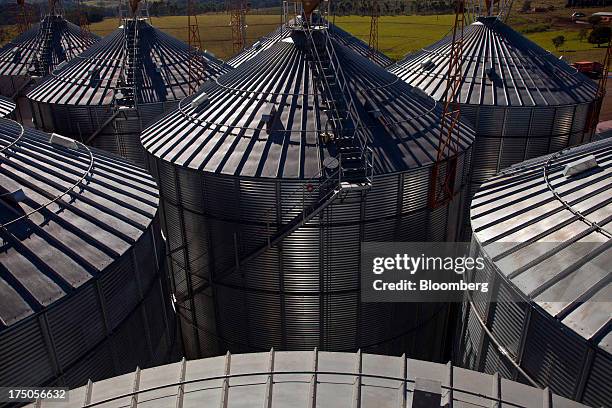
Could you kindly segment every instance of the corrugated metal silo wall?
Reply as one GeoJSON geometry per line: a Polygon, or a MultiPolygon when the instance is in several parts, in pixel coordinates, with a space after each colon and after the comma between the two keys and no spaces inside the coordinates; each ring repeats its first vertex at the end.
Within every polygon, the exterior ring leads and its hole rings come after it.
{"type": "MultiPolygon", "coordinates": [[[[535,304],[524,302],[510,283],[499,275],[488,261],[485,270],[474,280],[490,282],[491,289],[488,294],[474,295],[472,304],[468,301],[463,305],[462,318],[463,325],[459,347],[460,363],[467,368],[486,372],[490,374],[498,372],[506,378],[528,383],[528,379],[516,368],[519,367],[533,380],[542,386],[548,386],[557,394],[595,406],[612,406],[612,390],[609,385],[612,361],[602,350],[587,343],[584,339],[563,326],[535,304]],[[491,304],[486,300],[494,296],[500,300],[491,304]],[[491,336],[496,340],[499,346],[492,340],[491,336]],[[486,331],[482,323],[486,325],[486,331]]],[[[472,249],[475,256],[482,256],[483,252],[478,242],[473,238],[472,249]]]]}
{"type": "Polygon", "coordinates": [[[53,385],[75,387],[85,384],[88,379],[101,379],[133,371],[136,366],[144,367],[162,364],[178,358],[175,332],[176,324],[169,299],[169,290],[163,249],[165,245],[160,233],[158,218],[128,252],[95,278],[42,313],[22,321],[0,333],[0,386],[34,386],[53,385]]]}
{"type": "Polygon", "coordinates": [[[30,105],[27,98],[24,96],[35,84],[31,77],[27,76],[4,76],[0,76],[0,95],[12,98],[18,93],[19,95],[16,99],[17,106],[14,115],[17,120],[28,127],[33,127],[32,122],[32,114],[30,105]]]}
{"type": "Polygon", "coordinates": [[[376,176],[373,187],[364,200],[354,195],[337,201],[318,216],[283,240],[282,245],[271,249],[230,276],[221,276],[235,265],[236,260],[265,241],[268,217],[276,225],[289,222],[302,205],[301,182],[216,176],[181,168],[149,155],[149,165],[154,176],[159,182],[165,229],[169,247],[169,262],[179,306],[186,357],[191,358],[218,354],[226,351],[241,352],[275,349],[308,350],[314,347],[335,351],[362,349],[369,352],[399,354],[405,352],[418,358],[436,360],[441,358],[448,309],[446,305],[434,303],[423,304],[361,303],[359,289],[360,252],[362,241],[422,241],[455,239],[461,220],[467,185],[469,165],[465,165],[469,152],[459,158],[456,184],[457,196],[451,205],[430,212],[427,204],[431,167],[395,174],[376,176]]]}
{"type": "Polygon", "coordinates": [[[461,113],[476,126],[477,134],[474,150],[474,162],[472,170],[470,197],[474,195],[482,183],[503,169],[519,162],[561,150],[567,147],[591,141],[592,134],[585,131],[591,104],[580,104],[547,108],[543,107],[509,107],[495,107],[468,105],[461,105],[461,113]]]}
{"type": "Polygon", "coordinates": [[[137,111],[128,109],[121,112],[108,124],[108,120],[113,116],[113,108],[109,105],[70,105],[39,103],[31,101],[34,122],[38,128],[47,132],[55,132],[84,142],[99,129],[104,126],[90,145],[121,156],[142,167],[146,167],[146,161],[140,138],[142,130],[152,123],[162,115],[176,108],[179,103],[175,101],[169,102],[138,105],[137,111]]]}

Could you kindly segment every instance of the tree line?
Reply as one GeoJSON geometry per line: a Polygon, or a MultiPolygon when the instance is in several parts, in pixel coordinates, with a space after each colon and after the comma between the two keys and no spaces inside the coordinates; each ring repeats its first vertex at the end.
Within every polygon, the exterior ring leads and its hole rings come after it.
{"type": "MultiPolygon", "coordinates": [[[[379,9],[381,15],[392,15],[449,13],[453,11],[453,5],[452,0],[376,0],[376,5],[379,9]]],[[[187,15],[187,0],[161,0],[159,1],[150,1],[148,5],[149,13],[153,16],[187,15]]],[[[339,15],[369,15],[371,7],[372,0],[333,0],[332,5],[332,13],[339,15]]],[[[82,6],[83,12],[87,15],[88,21],[94,23],[100,21],[106,17],[113,17],[117,15],[116,1],[109,1],[106,5],[90,6],[82,6]]],[[[214,12],[222,12],[226,10],[225,0],[194,0],[193,4],[194,10],[198,14],[214,12]]],[[[0,6],[7,11],[0,14],[0,25],[11,25],[17,22],[18,9],[14,1],[0,1],[0,6]]],[[[249,5],[251,9],[260,9],[273,8],[278,11],[280,0],[250,0],[249,5]]],[[[71,21],[77,23],[79,19],[76,4],[70,0],[65,0],[63,4],[66,18],[71,21]]],[[[40,3],[26,2],[31,20],[36,21],[47,6],[46,2],[40,3]]]]}

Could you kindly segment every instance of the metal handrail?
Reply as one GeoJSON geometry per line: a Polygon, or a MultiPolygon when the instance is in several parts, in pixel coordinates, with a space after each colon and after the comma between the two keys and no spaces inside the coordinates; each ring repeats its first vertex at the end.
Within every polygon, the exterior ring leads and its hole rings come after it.
{"type": "MultiPolygon", "coordinates": [[[[130,45],[129,38],[129,18],[124,19],[124,39],[126,54],[123,59],[123,62],[120,74],[120,78],[125,82],[125,87],[132,87],[132,96],[131,107],[135,107],[137,103],[136,92],[137,94],[137,81],[133,79],[136,74],[137,64],[137,57],[138,19],[135,14],[132,20],[134,25],[132,38],[134,43],[130,45]],[[131,78],[127,73],[128,68],[131,68],[132,72],[131,78]],[[131,67],[127,67],[128,63],[127,60],[131,58],[131,67]],[[131,55],[129,54],[131,49],[131,55]]],[[[116,109],[118,108],[116,99],[113,100],[116,109]]]]}
{"type": "MultiPolygon", "coordinates": [[[[325,18],[324,23],[326,28],[320,31],[324,37],[324,42],[325,52],[328,54],[333,71],[336,75],[336,78],[340,84],[340,95],[344,100],[346,107],[346,113],[349,119],[353,122],[354,128],[351,137],[354,139],[356,135],[358,140],[360,149],[364,150],[367,145],[367,141],[362,133],[363,125],[358,114],[355,111],[355,104],[342,68],[334,47],[331,41],[328,28],[329,24],[325,18]]],[[[323,78],[327,91],[331,88],[327,79],[321,62],[321,58],[312,35],[312,29],[307,19],[305,19],[306,29],[305,31],[311,44],[316,57],[315,65],[319,71],[319,75],[323,78]]],[[[334,106],[334,110],[338,111],[334,99],[330,97],[330,100],[334,106]]]]}

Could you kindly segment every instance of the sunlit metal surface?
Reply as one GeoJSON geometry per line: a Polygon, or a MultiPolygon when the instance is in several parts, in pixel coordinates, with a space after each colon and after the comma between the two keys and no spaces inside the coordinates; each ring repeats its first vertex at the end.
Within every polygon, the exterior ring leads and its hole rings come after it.
{"type": "Polygon", "coordinates": [[[0,117],[6,117],[12,114],[16,107],[16,104],[10,99],[0,96],[0,117]]]}
{"type": "MultiPolygon", "coordinates": [[[[482,18],[465,28],[462,69],[463,73],[460,97],[462,116],[475,125],[477,133],[477,141],[474,146],[474,155],[471,194],[475,193],[479,185],[502,169],[519,162],[591,140],[592,135],[587,122],[590,110],[594,108],[596,84],[585,76],[509,27],[495,17],[482,18]]],[[[389,70],[411,85],[419,88],[437,100],[442,100],[446,87],[446,73],[452,38],[445,38],[391,66],[389,70]]]]}
{"type": "Polygon", "coordinates": [[[278,407],[305,408],[328,407],[381,408],[400,408],[432,406],[437,393],[437,406],[454,407],[579,408],[586,406],[543,390],[502,379],[497,375],[493,376],[446,365],[400,357],[353,353],[339,353],[308,351],[277,352],[273,350],[267,353],[228,355],[208,359],[184,361],[169,365],[134,372],[123,376],[93,383],[69,392],[69,402],[49,403],[42,401],[39,407],[66,407],[101,408],[125,406],[154,408],[199,406],[204,408],[215,407],[278,407]]]}
{"type": "MultiPolygon", "coordinates": [[[[38,127],[47,131],[54,131],[122,156],[143,167],[145,159],[139,140],[141,130],[162,114],[176,108],[177,102],[190,94],[189,67],[191,52],[187,44],[153,27],[144,19],[123,21],[129,25],[127,32],[131,33],[133,25],[136,35],[136,65],[133,73],[136,109],[122,111],[119,115],[114,104],[121,86],[122,70],[127,53],[126,30],[120,27],[77,58],[53,73],[27,95],[32,102],[34,121],[38,127]]],[[[192,70],[196,72],[201,84],[208,80],[228,71],[229,67],[208,53],[200,53],[198,58],[192,60],[192,70]]]]}
{"type": "Polygon", "coordinates": [[[491,294],[474,296],[473,307],[464,306],[463,363],[472,368],[491,372],[498,371],[508,378],[523,379],[514,366],[519,365],[532,380],[562,395],[582,401],[592,406],[611,406],[612,390],[609,385],[612,368],[612,289],[610,266],[612,262],[612,139],[606,139],[514,166],[487,181],[472,201],[471,220],[473,231],[473,250],[487,258],[487,268],[479,278],[488,280],[495,289],[491,294]],[[563,176],[566,168],[591,155],[598,165],[573,176],[563,176]],[[485,322],[499,346],[495,345],[483,331],[475,313],[485,322]],[[499,302],[488,304],[484,296],[495,296],[499,302]]]}
{"type": "Polygon", "coordinates": [[[332,154],[329,143],[325,143],[327,114],[315,94],[312,69],[300,32],[275,43],[231,72],[205,84],[200,93],[181,102],[180,109],[169,114],[143,132],[142,141],[149,155],[150,167],[160,186],[165,227],[187,356],[193,357],[231,351],[259,351],[271,348],[288,349],[364,350],[395,353],[408,352],[423,358],[440,359],[447,308],[439,304],[392,304],[360,303],[359,279],[361,241],[418,241],[454,239],[459,229],[474,131],[463,122],[455,132],[460,144],[453,202],[432,211],[427,206],[431,172],[436,155],[440,108],[431,98],[405,84],[368,59],[339,44],[334,44],[374,155],[374,185],[369,192],[355,192],[339,200],[252,262],[240,266],[240,273],[221,276],[280,226],[288,223],[314,198],[304,193],[310,183],[314,189],[332,154]]]}
{"type": "MultiPolygon", "coordinates": [[[[343,30],[335,24],[330,24],[330,33],[338,43],[351,49],[352,51],[370,59],[377,64],[383,67],[390,66],[394,61],[381,52],[371,49],[367,43],[343,30]]],[[[289,33],[285,28],[279,27],[267,35],[259,39],[251,46],[236,55],[227,62],[231,67],[237,67],[243,63],[254,57],[261,52],[266,50],[276,43],[286,37],[289,33]]]]}
{"type": "Polygon", "coordinates": [[[24,128],[15,121],[0,118],[0,361],[0,386],[39,386],[53,384],[81,385],[89,378],[103,378],[132,370],[137,366],[150,366],[170,361],[175,343],[173,315],[170,308],[164,261],[164,244],[161,237],[158,216],[158,191],[154,181],[147,173],[123,160],[67,139],[24,128]]]}

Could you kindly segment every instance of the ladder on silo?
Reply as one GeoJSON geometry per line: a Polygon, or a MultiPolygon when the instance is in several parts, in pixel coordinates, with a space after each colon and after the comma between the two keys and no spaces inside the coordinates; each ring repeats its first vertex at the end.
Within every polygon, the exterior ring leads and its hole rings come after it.
{"type": "Polygon", "coordinates": [[[124,49],[125,55],[122,62],[122,66],[114,101],[116,109],[135,108],[137,102],[136,87],[139,79],[140,71],[139,38],[139,27],[138,18],[134,15],[134,19],[124,19],[124,49]],[[132,21],[133,27],[129,26],[132,21]]]}
{"type": "MultiPolygon", "coordinates": [[[[352,192],[366,192],[371,188],[373,181],[373,153],[367,142],[363,125],[359,116],[347,82],[329,35],[327,19],[321,18],[321,26],[315,28],[320,37],[315,39],[315,30],[306,20],[304,29],[309,45],[311,60],[315,69],[317,86],[323,97],[323,102],[329,119],[330,133],[328,143],[333,143],[337,153],[336,159],[338,165],[335,170],[323,168],[318,175],[305,182],[297,192],[302,194],[302,205],[299,211],[294,208],[285,210],[280,219],[292,213],[297,213],[288,223],[280,225],[274,232],[270,216],[276,216],[276,206],[269,209],[266,216],[267,236],[265,241],[241,257],[236,246],[235,265],[222,273],[215,273],[216,279],[223,279],[240,271],[241,265],[250,262],[262,255],[322,212],[339,197],[352,192]]],[[[191,291],[190,296],[194,296],[210,287],[210,282],[204,281],[200,286],[191,291]]],[[[180,247],[171,250],[169,254],[181,249],[180,247]]],[[[186,273],[194,273],[186,269],[186,273]]],[[[177,300],[183,302],[186,298],[177,300]]],[[[287,201],[292,201],[290,196],[287,201]]]]}
{"type": "Polygon", "coordinates": [[[322,99],[322,103],[328,117],[324,139],[335,147],[341,173],[341,187],[345,189],[369,189],[372,184],[373,168],[372,151],[368,144],[364,130],[364,126],[357,111],[352,94],[329,34],[329,24],[327,19],[320,17],[319,26],[314,28],[306,19],[304,29],[307,39],[311,62],[314,66],[315,81],[322,99]]]}
{"type": "Polygon", "coordinates": [[[53,32],[53,16],[50,14],[43,18],[39,29],[41,40],[36,57],[33,61],[30,70],[32,76],[42,76],[47,75],[52,64],[52,54],[53,32]]]}

